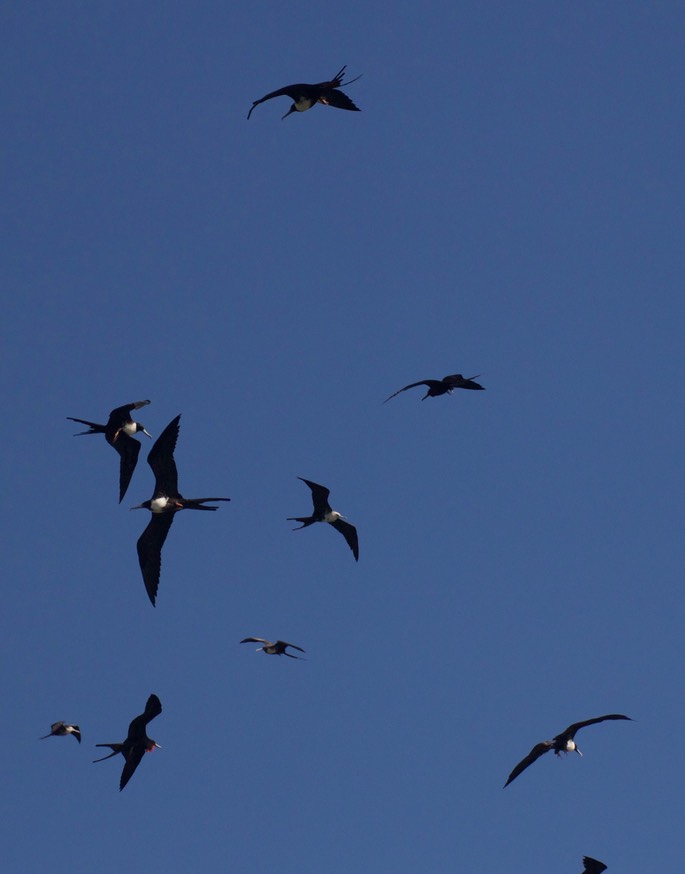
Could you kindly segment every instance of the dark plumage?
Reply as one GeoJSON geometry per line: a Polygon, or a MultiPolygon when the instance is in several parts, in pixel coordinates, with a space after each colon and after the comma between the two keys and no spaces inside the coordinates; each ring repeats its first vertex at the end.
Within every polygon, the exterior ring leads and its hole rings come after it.
{"type": "Polygon", "coordinates": [[[264,645],[256,650],[262,651],[268,654],[285,655],[288,657],[301,660],[305,660],[286,651],[287,646],[304,653],[306,651],[298,646],[280,640],[272,642],[262,638],[248,637],[240,641],[240,643],[253,642],[259,642],[264,645]]]}
{"type": "Polygon", "coordinates": [[[583,856],[583,862],[585,867],[581,874],[600,874],[607,869],[607,866],[603,863],[588,856],[583,856]]]}
{"type": "Polygon", "coordinates": [[[574,735],[582,728],[608,720],[628,720],[632,718],[619,714],[610,714],[572,724],[566,729],[551,740],[547,740],[536,744],[527,756],[517,764],[510,774],[506,782],[505,787],[541,756],[552,749],[557,756],[561,753],[574,751],[582,756],[581,752],[574,742],[574,735]]]}
{"type": "Polygon", "coordinates": [[[345,521],[339,512],[332,510],[328,500],[330,490],[326,487],[300,477],[297,477],[311,488],[314,510],[313,515],[306,517],[288,517],[288,521],[297,521],[302,523],[296,530],[306,527],[316,522],[327,522],[344,536],[357,562],[359,555],[358,537],[356,527],[345,521]]]}
{"type": "Polygon", "coordinates": [[[451,394],[456,388],[471,390],[484,390],[483,386],[474,381],[480,374],[469,378],[465,378],[460,374],[447,375],[441,380],[422,380],[408,385],[395,392],[382,402],[385,403],[402,392],[420,385],[426,385],[429,389],[422,399],[423,400],[429,397],[436,397],[445,394],[451,394]]]}
{"type": "Polygon", "coordinates": [[[161,564],[161,551],[177,511],[184,509],[215,511],[217,507],[202,505],[209,501],[230,501],[230,498],[214,497],[186,499],[178,492],[178,476],[174,456],[174,452],[179,432],[180,413],[164,430],[154,444],[148,456],[148,462],[155,476],[155,490],[151,499],[131,509],[149,509],[152,514],[151,520],[137,542],[137,550],[140,566],[148,596],[154,607],[159,583],[161,564]]]}
{"type": "Polygon", "coordinates": [[[103,433],[108,443],[116,450],[120,457],[120,481],[119,502],[121,502],[127,490],[137,463],[140,447],[140,443],[131,436],[139,431],[151,437],[142,424],[133,421],[130,416],[131,411],[149,404],[150,400],[144,400],[119,407],[111,411],[107,424],[103,425],[71,417],[66,419],[89,426],[89,430],[75,434],[79,436],[103,433]]]}
{"type": "Polygon", "coordinates": [[[248,120],[256,106],[275,97],[284,96],[290,97],[294,102],[282,119],[296,111],[303,112],[313,107],[317,102],[337,108],[353,111],[360,111],[356,105],[342,92],[337,89],[342,85],[348,85],[360,78],[360,76],[345,83],[343,77],[346,66],[343,67],[332,80],[313,84],[300,83],[286,86],[267,94],[254,102],[247,116],[248,120]]]}
{"type": "Polygon", "coordinates": [[[108,747],[114,752],[93,762],[99,762],[121,753],[124,757],[125,763],[120,780],[120,792],[125,787],[140,763],[145,753],[161,747],[153,740],[148,737],[146,732],[147,724],[162,712],[161,703],[157,695],[153,694],[148,697],[144,712],[133,719],[129,726],[126,739],[120,743],[108,743],[96,744],[97,747],[108,747]]]}
{"type": "Polygon", "coordinates": [[[65,723],[66,722],[61,721],[52,724],[50,733],[47,735],[40,738],[43,739],[53,736],[66,736],[71,734],[76,738],[79,743],[81,743],[81,734],[79,726],[65,723]]]}

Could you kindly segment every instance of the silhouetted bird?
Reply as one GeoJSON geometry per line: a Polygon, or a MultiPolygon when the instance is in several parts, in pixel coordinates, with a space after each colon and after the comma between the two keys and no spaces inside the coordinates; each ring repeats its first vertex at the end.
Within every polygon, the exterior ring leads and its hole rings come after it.
{"type": "Polygon", "coordinates": [[[111,411],[107,424],[103,425],[71,417],[66,419],[88,426],[90,430],[78,433],[74,436],[79,436],[103,433],[107,441],[118,453],[120,457],[120,488],[119,503],[123,499],[136,466],[140,449],[140,442],[131,438],[134,434],[141,432],[151,437],[142,424],[133,421],[130,416],[131,411],[149,404],[150,400],[144,400],[119,407],[111,411]]]}
{"type": "Polygon", "coordinates": [[[360,76],[343,83],[345,65],[332,80],[314,84],[308,84],[304,83],[289,85],[272,92],[254,102],[247,116],[248,120],[256,106],[275,97],[284,96],[290,97],[294,102],[282,119],[294,112],[303,112],[311,108],[317,103],[352,111],[360,111],[356,105],[342,92],[336,89],[343,85],[348,85],[360,78],[360,76]]]}
{"type": "Polygon", "coordinates": [[[288,517],[288,521],[297,521],[303,524],[294,530],[299,530],[316,522],[327,522],[344,536],[356,559],[358,562],[359,553],[357,529],[351,524],[345,521],[343,516],[339,512],[332,510],[328,500],[330,492],[328,488],[305,479],[297,477],[311,488],[314,511],[310,517],[288,517]]]}
{"type": "Polygon", "coordinates": [[[424,385],[428,386],[428,390],[422,401],[429,397],[436,397],[445,394],[451,394],[457,388],[472,390],[484,390],[484,387],[474,381],[479,375],[468,378],[463,377],[461,374],[447,375],[441,380],[423,380],[407,385],[386,398],[383,403],[385,403],[400,393],[407,390],[420,385],[424,385]]]}
{"type": "Polygon", "coordinates": [[[253,642],[259,642],[265,644],[255,651],[262,651],[268,654],[285,655],[288,657],[301,660],[305,660],[286,651],[286,647],[291,647],[303,653],[306,651],[298,646],[280,640],[272,642],[262,638],[250,637],[240,640],[240,643],[253,642]]]}
{"type": "Polygon", "coordinates": [[[53,736],[66,736],[71,734],[76,738],[79,743],[81,743],[81,734],[79,726],[68,724],[62,721],[60,721],[52,724],[50,733],[47,735],[40,738],[43,739],[53,736]]]}
{"type": "Polygon", "coordinates": [[[127,737],[122,743],[110,743],[96,744],[97,747],[108,747],[114,752],[93,762],[101,762],[121,752],[125,759],[125,763],[120,780],[120,792],[125,787],[140,763],[145,753],[161,747],[153,740],[148,737],[146,732],[147,724],[162,712],[162,708],[159,698],[153,693],[148,699],[143,713],[133,719],[129,725],[127,737]]]}
{"type": "Polygon", "coordinates": [[[173,454],[178,437],[180,413],[164,430],[154,444],[148,456],[148,462],[155,476],[155,490],[151,499],[130,509],[149,509],[152,514],[151,520],[137,542],[138,557],[146,589],[151,602],[154,606],[159,583],[161,564],[161,551],[177,511],[185,509],[208,511],[216,511],[217,507],[202,505],[209,501],[230,501],[230,498],[216,497],[186,499],[178,492],[178,476],[173,454]]]}
{"type": "Polygon", "coordinates": [[[631,718],[623,715],[611,714],[572,724],[566,729],[551,740],[547,740],[536,744],[528,755],[513,769],[506,782],[505,787],[541,756],[551,750],[558,756],[562,752],[576,751],[582,757],[582,753],[574,742],[574,735],[582,728],[608,720],[630,720],[631,718]]]}
{"type": "Polygon", "coordinates": [[[581,874],[600,874],[607,869],[607,866],[603,863],[588,856],[583,856],[583,862],[585,867],[581,874]]]}

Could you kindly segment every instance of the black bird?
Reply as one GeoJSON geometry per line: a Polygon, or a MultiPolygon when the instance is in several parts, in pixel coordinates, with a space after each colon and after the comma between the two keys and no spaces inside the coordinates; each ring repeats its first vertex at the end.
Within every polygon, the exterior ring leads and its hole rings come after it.
{"type": "Polygon", "coordinates": [[[352,111],[360,111],[358,107],[342,92],[336,89],[343,85],[348,85],[360,78],[360,76],[346,82],[342,82],[346,65],[331,80],[314,84],[307,84],[303,83],[290,85],[269,93],[254,102],[247,116],[248,121],[256,106],[270,99],[281,96],[289,96],[294,102],[289,110],[282,118],[283,119],[295,111],[303,112],[311,108],[317,103],[352,111]]]}
{"type": "Polygon", "coordinates": [[[607,869],[607,866],[603,863],[588,856],[583,856],[583,862],[585,867],[581,874],[600,874],[607,869]]]}
{"type": "Polygon", "coordinates": [[[262,638],[249,637],[240,641],[240,643],[253,642],[259,642],[265,644],[255,651],[262,651],[268,654],[285,655],[288,657],[301,660],[305,660],[286,651],[286,647],[291,647],[303,653],[306,651],[298,646],[280,640],[272,642],[262,638]]]}
{"type": "Polygon", "coordinates": [[[409,389],[420,385],[424,385],[428,386],[428,390],[422,401],[429,397],[436,397],[445,394],[451,394],[457,388],[472,390],[484,390],[483,386],[474,381],[480,375],[476,375],[472,377],[466,378],[459,374],[447,375],[441,380],[422,380],[405,386],[388,397],[383,403],[385,403],[400,393],[409,389]]]}
{"type": "Polygon", "coordinates": [[[551,740],[546,740],[535,745],[531,751],[512,771],[504,785],[508,785],[529,766],[544,754],[553,749],[557,757],[562,752],[569,752],[574,751],[583,756],[581,752],[575,743],[574,736],[581,728],[608,720],[631,720],[631,718],[623,715],[615,714],[610,714],[580,722],[571,725],[551,740]]]}
{"type": "Polygon", "coordinates": [[[326,522],[330,524],[344,536],[357,562],[359,555],[358,537],[356,527],[345,521],[343,516],[339,512],[332,510],[328,500],[330,490],[324,486],[315,483],[300,477],[297,477],[311,488],[314,511],[310,517],[288,517],[288,521],[297,521],[303,524],[294,530],[299,530],[316,522],[326,522]]]}
{"type": "Polygon", "coordinates": [[[183,509],[214,511],[219,508],[212,506],[202,506],[207,501],[230,501],[230,498],[214,497],[186,499],[178,492],[178,475],[173,455],[179,432],[180,413],[164,430],[154,444],[148,456],[148,462],[155,476],[155,489],[151,499],[130,509],[149,509],[152,514],[151,520],[137,542],[138,557],[146,589],[151,602],[154,606],[159,583],[161,563],[161,551],[173,521],[176,512],[183,509]]]}
{"type": "Polygon", "coordinates": [[[127,737],[122,743],[110,743],[96,744],[97,747],[110,747],[114,752],[93,762],[100,762],[120,753],[126,758],[120,781],[120,792],[125,787],[140,763],[145,753],[161,747],[153,740],[148,737],[146,732],[147,724],[162,712],[161,703],[157,695],[153,694],[148,697],[144,712],[133,719],[129,725],[127,737]]]}
{"type": "Polygon", "coordinates": [[[90,430],[79,433],[73,436],[79,436],[104,433],[107,441],[118,453],[120,457],[120,491],[119,502],[121,502],[127,490],[137,463],[141,443],[131,437],[139,431],[151,437],[143,425],[132,420],[130,416],[131,411],[149,404],[150,400],[144,400],[119,407],[110,412],[107,424],[103,425],[71,417],[66,419],[88,426],[90,430]]]}
{"type": "Polygon", "coordinates": [[[66,736],[71,734],[76,738],[79,743],[81,743],[81,734],[79,726],[68,724],[62,721],[60,721],[52,724],[50,733],[47,735],[40,738],[43,739],[53,736],[66,736]]]}

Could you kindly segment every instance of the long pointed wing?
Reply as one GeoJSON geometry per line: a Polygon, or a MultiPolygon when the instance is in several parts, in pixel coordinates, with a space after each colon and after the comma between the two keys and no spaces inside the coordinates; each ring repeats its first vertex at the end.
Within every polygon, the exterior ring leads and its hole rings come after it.
{"type": "Polygon", "coordinates": [[[407,390],[420,385],[425,385],[431,388],[431,387],[439,384],[441,382],[438,380],[422,380],[417,382],[410,384],[402,388],[389,396],[383,403],[385,403],[399,394],[407,390]]]}
{"type": "Polygon", "coordinates": [[[136,466],[141,446],[139,442],[121,430],[116,441],[111,444],[120,456],[120,493],[119,502],[121,503],[130,483],[134,471],[136,466]]]}
{"type": "Polygon", "coordinates": [[[607,869],[607,866],[603,863],[591,857],[583,856],[584,870],[581,874],[600,874],[607,869]]]}
{"type": "MultiPolygon", "coordinates": [[[[298,646],[283,641],[279,641],[280,644],[281,642],[284,646],[293,648],[303,653],[307,652],[302,648],[298,646]]],[[[288,655],[288,652],[284,654],[288,655]]]]}
{"type": "Polygon", "coordinates": [[[132,747],[125,756],[126,760],[120,779],[120,792],[125,787],[140,763],[145,753],[145,747],[143,742],[132,747]]]}
{"type": "Polygon", "coordinates": [[[475,390],[484,390],[484,387],[478,383],[474,381],[479,375],[468,378],[463,377],[461,374],[452,374],[444,377],[442,381],[451,388],[457,388],[475,390]]]}
{"type": "Polygon", "coordinates": [[[610,714],[572,724],[556,738],[565,739],[573,739],[574,735],[582,728],[590,725],[599,723],[608,720],[628,720],[632,721],[630,717],[618,714],[610,714]]]}
{"type": "Polygon", "coordinates": [[[504,786],[508,785],[528,767],[544,754],[551,749],[551,742],[541,742],[536,744],[527,756],[517,764],[510,774],[504,786]]]}
{"type": "Polygon", "coordinates": [[[341,519],[336,519],[335,521],[330,523],[333,527],[343,535],[352,551],[356,561],[358,561],[359,553],[357,530],[355,526],[341,519]]]}
{"type": "Polygon", "coordinates": [[[298,476],[298,478],[310,487],[312,494],[312,499],[315,513],[323,515],[331,510],[328,500],[330,490],[326,487],[298,476]]]}
{"type": "Polygon", "coordinates": [[[249,119],[255,107],[260,104],[275,97],[284,96],[290,96],[294,101],[296,93],[303,88],[307,89],[311,87],[311,86],[303,84],[295,84],[293,85],[289,85],[269,93],[254,102],[248,113],[247,119],[249,119]]]}
{"type": "Polygon", "coordinates": [[[266,645],[271,645],[272,642],[262,638],[248,637],[240,641],[240,643],[253,642],[258,642],[262,643],[266,645]]]}
{"type": "Polygon", "coordinates": [[[131,411],[138,409],[151,403],[148,399],[143,401],[133,402],[116,408],[110,412],[107,428],[117,429],[130,418],[131,411]]]}
{"type": "Polygon", "coordinates": [[[342,109],[354,111],[361,111],[345,93],[335,89],[333,89],[318,99],[323,104],[342,109]]]}
{"type": "Polygon", "coordinates": [[[173,455],[178,437],[180,425],[180,413],[166,427],[155,442],[148,456],[148,462],[154,473],[156,482],[156,491],[160,491],[171,497],[178,495],[178,473],[173,455]]]}
{"type": "Polygon", "coordinates": [[[147,593],[154,607],[159,583],[161,564],[161,551],[176,513],[168,512],[160,514],[152,514],[152,518],[137,542],[137,551],[141,570],[147,593]]]}

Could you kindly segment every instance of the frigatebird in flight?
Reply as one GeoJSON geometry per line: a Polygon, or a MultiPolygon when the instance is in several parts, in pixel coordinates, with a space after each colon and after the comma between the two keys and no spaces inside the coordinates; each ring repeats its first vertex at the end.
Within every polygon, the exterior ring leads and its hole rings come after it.
{"type": "Polygon", "coordinates": [[[382,402],[385,403],[400,393],[417,386],[424,385],[428,386],[428,391],[421,400],[424,400],[429,397],[436,397],[445,394],[452,394],[455,389],[480,390],[484,390],[483,386],[474,381],[480,374],[467,378],[463,377],[460,373],[446,376],[441,380],[422,380],[408,385],[395,392],[382,402]]]}
{"type": "Polygon", "coordinates": [[[119,502],[121,502],[127,490],[137,463],[140,448],[140,443],[136,440],[132,439],[134,434],[141,432],[151,437],[143,425],[132,420],[130,415],[131,411],[149,404],[150,400],[144,400],[118,407],[110,412],[108,422],[104,425],[71,417],[66,419],[88,426],[88,431],[80,432],[73,436],[79,436],[104,433],[106,440],[118,453],[120,457],[120,491],[119,502]]]}
{"type": "Polygon", "coordinates": [[[124,756],[125,762],[120,781],[120,792],[125,787],[140,763],[145,753],[161,747],[153,740],[148,737],[146,732],[147,724],[162,712],[162,706],[160,700],[155,694],[151,694],[147,701],[144,712],[133,719],[129,726],[126,739],[120,743],[108,743],[96,744],[97,747],[109,747],[114,752],[93,762],[103,761],[120,753],[124,756]]]}
{"type": "Polygon", "coordinates": [[[574,740],[575,734],[582,728],[608,720],[631,720],[631,718],[621,714],[610,714],[579,722],[571,725],[551,740],[547,740],[536,744],[530,752],[511,772],[504,786],[508,785],[528,767],[548,751],[553,750],[558,757],[561,752],[569,752],[574,751],[582,755],[574,740]]]}
{"type": "Polygon", "coordinates": [[[292,530],[299,530],[316,522],[327,522],[344,536],[357,562],[359,555],[358,537],[356,527],[345,520],[340,513],[332,509],[328,501],[330,490],[326,487],[303,478],[297,477],[311,488],[314,513],[307,517],[288,517],[288,521],[297,521],[302,523],[299,527],[292,530]]]}
{"type": "Polygon", "coordinates": [[[215,511],[218,507],[202,505],[210,501],[230,501],[230,498],[216,497],[196,498],[186,499],[178,492],[178,475],[174,457],[174,452],[179,432],[180,413],[164,430],[153,445],[147,460],[155,476],[155,489],[151,499],[130,509],[149,509],[152,514],[151,520],[137,542],[137,552],[146,590],[151,602],[154,606],[159,583],[161,564],[161,551],[173,521],[176,512],[185,509],[208,511],[215,511]]]}
{"type": "Polygon", "coordinates": [[[61,721],[52,724],[50,733],[47,735],[40,738],[43,739],[53,736],[67,736],[71,734],[76,738],[79,743],[81,743],[81,734],[79,726],[65,723],[66,722],[61,721]]]}
{"type": "Polygon", "coordinates": [[[583,856],[584,870],[580,874],[600,874],[607,869],[607,865],[588,856],[583,856]]]}
{"type": "Polygon", "coordinates": [[[291,658],[302,660],[307,660],[286,651],[287,646],[304,653],[306,651],[298,646],[280,640],[272,642],[262,638],[248,637],[240,641],[240,643],[257,642],[264,644],[255,651],[262,651],[268,654],[284,655],[291,658]]]}
{"type": "Polygon", "coordinates": [[[347,95],[337,89],[341,86],[350,84],[360,78],[359,76],[344,83],[343,78],[346,65],[334,76],[333,80],[312,84],[301,83],[286,86],[270,93],[254,102],[247,116],[248,121],[256,106],[275,97],[284,96],[290,97],[294,102],[282,119],[294,112],[304,112],[311,108],[317,103],[352,111],[360,111],[347,95]]]}

